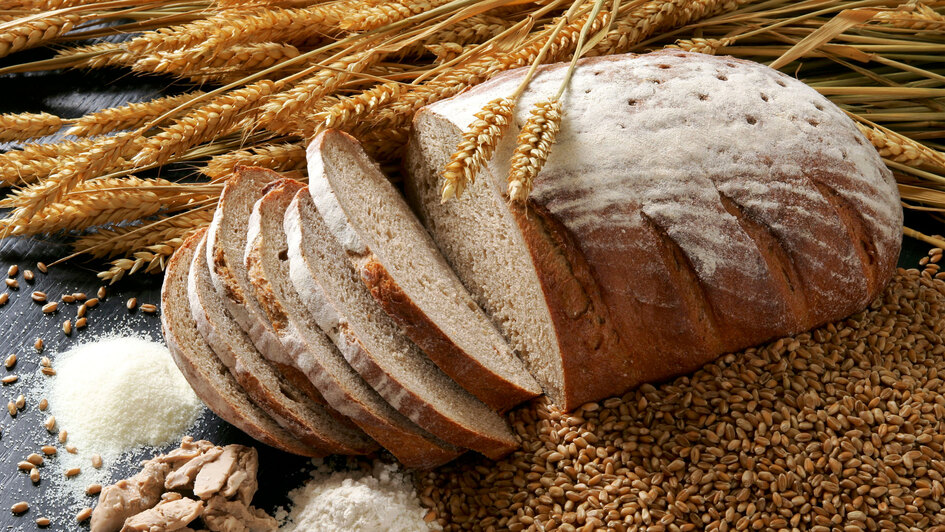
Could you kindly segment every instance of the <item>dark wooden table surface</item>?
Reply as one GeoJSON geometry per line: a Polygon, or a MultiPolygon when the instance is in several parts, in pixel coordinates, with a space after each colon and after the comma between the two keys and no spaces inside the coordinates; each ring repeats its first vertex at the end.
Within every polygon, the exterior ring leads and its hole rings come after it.
{"type": "MultiPolygon", "coordinates": [[[[103,263],[73,262],[50,269],[48,275],[40,274],[35,267],[37,261],[51,262],[69,250],[67,246],[55,240],[8,239],[0,243],[0,274],[5,275],[9,265],[18,264],[21,270],[31,269],[37,274],[34,283],[24,283],[20,274],[20,289],[11,292],[10,302],[0,309],[0,357],[14,352],[20,358],[14,372],[29,378],[1,388],[3,404],[29,389],[30,383],[44,377],[38,373],[40,356],[47,355],[55,362],[56,356],[80,342],[89,341],[117,330],[131,330],[160,339],[160,316],[127,311],[124,301],[135,296],[140,303],[159,303],[161,276],[135,275],[109,287],[108,297],[89,314],[89,326],[66,337],[60,328],[64,319],[74,318],[75,308],[68,305],[56,314],[45,316],[28,296],[32,290],[41,290],[56,298],[63,293],[79,292],[94,293],[101,284],[95,275],[103,263]],[[41,355],[32,348],[36,338],[43,338],[46,346],[41,355]]],[[[25,75],[0,76],[0,112],[47,111],[66,117],[77,117],[87,112],[132,101],[140,101],[174,89],[168,81],[154,78],[133,78],[120,71],[66,72],[25,75]]],[[[44,480],[36,487],[24,473],[17,470],[16,463],[55,439],[41,426],[45,415],[39,411],[35,401],[30,401],[25,410],[12,418],[4,411],[0,419],[0,527],[9,530],[33,530],[35,517],[48,516],[55,521],[50,530],[73,530],[82,528],[74,520],[75,503],[50,494],[50,481],[44,480]],[[27,514],[15,518],[9,511],[10,506],[20,500],[30,501],[31,507],[27,514]]],[[[286,494],[304,480],[308,461],[261,446],[260,488],[255,504],[269,510],[286,503],[286,494]]],[[[251,443],[246,436],[207,412],[191,435],[218,443],[251,443]]],[[[907,238],[899,265],[913,267],[930,246],[907,238]]],[[[909,215],[910,225],[931,232],[941,232],[941,228],[928,219],[909,215]]],[[[113,470],[113,478],[123,478],[131,472],[127,466],[113,470]]],[[[42,466],[45,477],[56,472],[52,463],[42,466]]],[[[90,497],[86,503],[91,506],[95,500],[90,497]]],[[[0,145],[0,149],[8,149],[11,145],[0,145]]]]}

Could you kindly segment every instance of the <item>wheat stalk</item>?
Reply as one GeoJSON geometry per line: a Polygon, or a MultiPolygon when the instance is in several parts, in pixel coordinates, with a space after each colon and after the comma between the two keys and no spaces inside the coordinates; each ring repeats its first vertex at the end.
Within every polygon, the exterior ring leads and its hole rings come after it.
{"type": "Polygon", "coordinates": [[[491,158],[500,138],[510,126],[515,104],[513,99],[504,97],[492,100],[474,115],[476,119],[468,126],[444,170],[440,176],[445,180],[442,191],[442,201],[446,201],[454,197],[460,197],[469,184],[473,183],[478,172],[491,158]]]}
{"type": "Polygon", "coordinates": [[[237,165],[266,167],[277,171],[285,171],[294,170],[305,167],[306,158],[305,147],[299,143],[284,143],[258,146],[250,149],[236,151],[214,157],[201,169],[201,173],[215,179],[230,175],[237,165]]]}
{"type": "Polygon", "coordinates": [[[81,20],[82,16],[75,13],[39,19],[29,20],[23,24],[17,25],[0,34],[0,58],[13,53],[41,45],[71,30],[76,22],[81,20]]]}
{"type": "Polygon", "coordinates": [[[114,131],[134,129],[142,126],[165,113],[174,109],[183,104],[200,96],[205,93],[198,91],[194,91],[183,94],[158,98],[150,101],[131,103],[118,107],[108,108],[82,116],[66,131],[66,135],[85,136],[93,136],[100,135],[114,131]]]}
{"type": "Polygon", "coordinates": [[[183,240],[202,228],[208,226],[212,220],[214,210],[207,208],[202,208],[173,215],[160,217],[157,221],[144,224],[138,224],[110,229],[99,229],[94,233],[79,237],[73,244],[74,254],[87,254],[94,258],[114,257],[179,238],[183,240]]]}
{"type": "Polygon", "coordinates": [[[29,219],[9,218],[0,221],[0,227],[5,233],[18,236],[55,233],[61,231],[76,231],[105,224],[144,218],[165,210],[208,198],[205,194],[197,194],[163,179],[143,179],[129,177],[122,179],[100,179],[82,183],[66,196],[65,201],[48,204],[29,219]],[[157,187],[165,187],[175,191],[171,195],[157,187]]]}
{"type": "Polygon", "coordinates": [[[60,117],[44,112],[42,113],[29,113],[7,114],[0,115],[0,142],[26,140],[49,135],[55,133],[63,126],[64,122],[60,117]]]}
{"type": "Polygon", "coordinates": [[[559,131],[562,118],[561,111],[562,106],[560,99],[552,99],[537,103],[532,109],[528,119],[517,137],[516,146],[510,161],[510,171],[507,179],[508,187],[508,194],[511,201],[524,202],[532,190],[532,183],[546,162],[553,144],[559,131]]]}
{"type": "Polygon", "coordinates": [[[138,153],[133,156],[132,162],[137,165],[163,164],[172,158],[179,157],[190,148],[221,135],[229,133],[243,120],[251,119],[245,114],[261,104],[277,90],[278,83],[268,80],[263,80],[248,86],[225,93],[166,127],[159,133],[147,139],[138,153]]]}

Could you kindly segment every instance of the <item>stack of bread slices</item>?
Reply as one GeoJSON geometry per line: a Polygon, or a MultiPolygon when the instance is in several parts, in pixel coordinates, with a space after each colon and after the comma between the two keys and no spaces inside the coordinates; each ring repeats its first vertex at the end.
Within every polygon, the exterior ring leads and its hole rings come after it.
{"type": "Polygon", "coordinates": [[[408,467],[429,468],[449,461],[468,450],[499,458],[518,446],[501,412],[541,393],[541,388],[486,315],[473,300],[402,197],[352,137],[332,130],[317,137],[309,147],[310,180],[308,186],[265,169],[240,167],[225,187],[212,225],[184,243],[168,267],[162,296],[164,333],[175,359],[199,395],[217,414],[257,439],[287,451],[306,455],[365,454],[383,446],[408,467]]]}

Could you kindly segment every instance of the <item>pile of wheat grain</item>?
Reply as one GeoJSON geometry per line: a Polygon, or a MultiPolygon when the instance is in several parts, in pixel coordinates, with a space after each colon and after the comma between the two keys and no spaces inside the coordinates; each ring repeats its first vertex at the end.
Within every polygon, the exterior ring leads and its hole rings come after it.
{"type": "Polygon", "coordinates": [[[650,531],[737,530],[908,530],[945,531],[945,281],[901,269],[883,295],[864,312],[814,331],[720,358],[693,374],[659,385],[645,385],[625,395],[585,405],[568,415],[541,399],[510,414],[511,423],[522,442],[522,449],[498,463],[470,458],[418,477],[421,499],[447,530],[646,530],[650,531]]]}
{"type": "MultiPolygon", "coordinates": [[[[190,87],[182,94],[105,109],[80,117],[60,117],[45,113],[0,114],[0,141],[20,141],[19,149],[0,154],[0,184],[12,187],[0,205],[11,210],[0,222],[0,236],[74,235],[76,253],[114,259],[101,277],[112,282],[137,271],[157,272],[185,237],[206,224],[221,184],[237,163],[261,165],[305,179],[304,142],[327,127],[351,132],[382,162],[396,168],[413,114],[422,106],[453,95],[509,69],[598,55],[676,47],[708,53],[725,53],[763,62],[800,77],[851,114],[896,174],[906,205],[938,213],[945,208],[945,156],[942,152],[945,69],[941,61],[945,1],[811,0],[487,0],[187,0],[8,0],[0,3],[0,57],[43,45],[56,52],[52,58],[0,67],[0,74],[62,68],[114,68],[117,75],[165,76],[190,87]],[[133,176],[166,167],[198,169],[203,181],[167,184],[133,176]],[[54,143],[41,140],[55,131],[67,136],[54,143]]],[[[508,180],[510,200],[524,201],[566,115],[565,82],[558,94],[536,107],[521,131],[509,131],[508,117],[521,89],[484,108],[443,174],[443,197],[458,196],[491,154],[491,148],[502,134],[516,135],[520,142],[508,180]]]]}

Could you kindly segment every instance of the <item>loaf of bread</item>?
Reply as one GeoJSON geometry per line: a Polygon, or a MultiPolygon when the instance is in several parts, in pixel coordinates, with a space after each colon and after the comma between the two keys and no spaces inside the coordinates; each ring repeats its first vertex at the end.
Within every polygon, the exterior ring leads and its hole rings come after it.
{"type": "Polygon", "coordinates": [[[721,354],[817,326],[861,310],[880,292],[894,270],[901,243],[902,216],[896,185],[874,149],[841,110],[801,82],[754,62],[674,51],[609,57],[582,59],[562,99],[564,111],[560,134],[525,206],[510,205],[504,190],[516,134],[534,104],[554,96],[568,65],[552,65],[540,69],[517,104],[512,132],[499,143],[494,156],[462,198],[440,204],[441,172],[475,113],[491,100],[513,94],[525,71],[510,71],[453,98],[433,104],[416,114],[408,152],[406,188],[410,200],[459,277],[518,351],[550,397],[565,409],[622,392],[633,386],[690,371],[721,354]]]}

